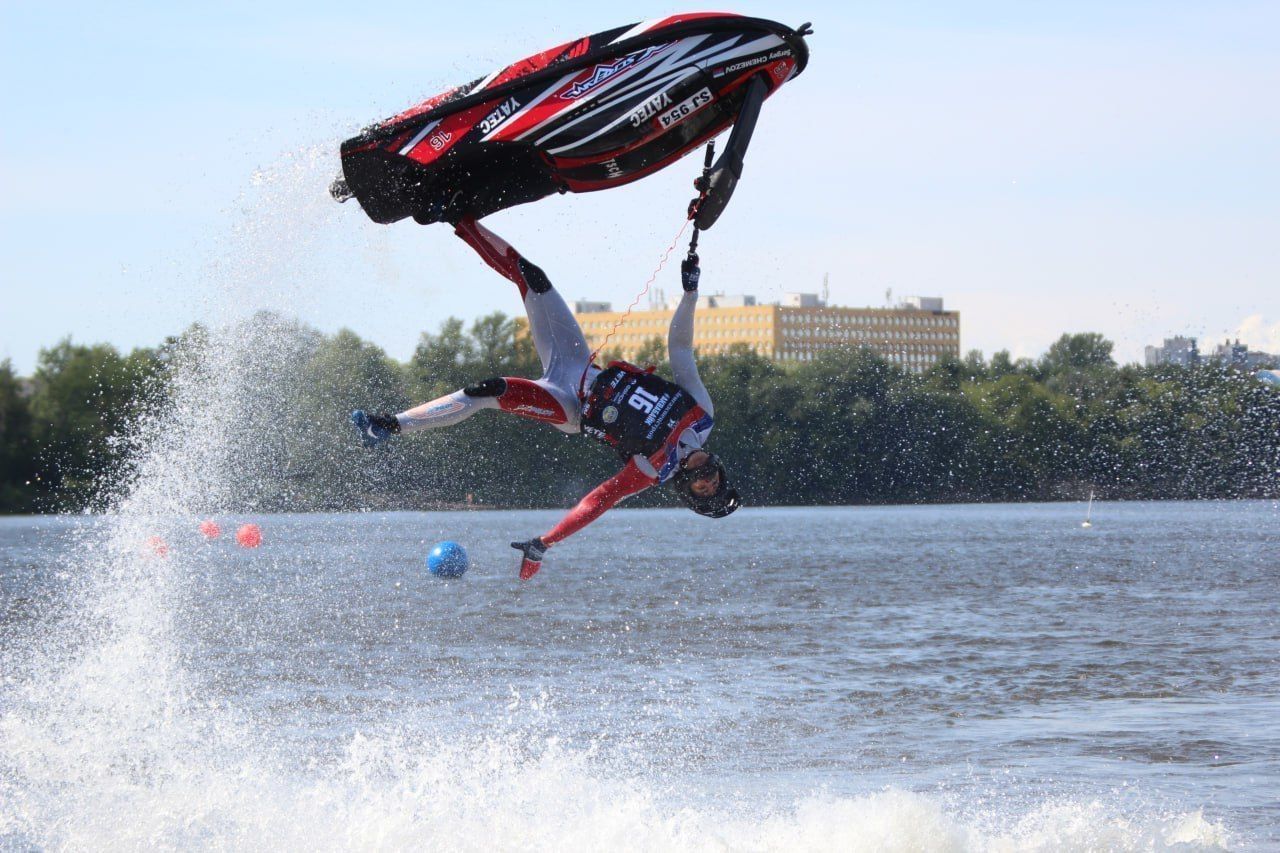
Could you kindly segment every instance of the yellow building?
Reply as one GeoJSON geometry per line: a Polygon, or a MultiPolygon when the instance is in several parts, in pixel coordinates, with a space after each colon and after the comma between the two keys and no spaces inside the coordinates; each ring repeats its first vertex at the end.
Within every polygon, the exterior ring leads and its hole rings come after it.
{"type": "MultiPolygon", "coordinates": [[[[695,320],[694,345],[700,354],[724,353],[735,344],[743,344],[763,356],[785,362],[804,362],[826,349],[864,346],[911,372],[922,372],[944,355],[960,357],[960,312],[942,310],[942,299],[919,297],[892,309],[830,307],[811,294],[788,294],[785,304],[757,305],[752,297],[701,296],[695,320]]],[[[600,346],[613,328],[618,327],[603,349],[629,359],[656,336],[665,342],[672,309],[634,311],[619,325],[623,313],[612,311],[607,303],[577,302],[574,312],[592,349],[600,346]]]]}

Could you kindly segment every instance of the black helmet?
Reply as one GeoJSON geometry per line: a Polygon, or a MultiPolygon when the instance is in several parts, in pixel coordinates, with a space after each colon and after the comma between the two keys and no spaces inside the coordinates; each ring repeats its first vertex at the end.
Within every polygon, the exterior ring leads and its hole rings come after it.
{"type": "Polygon", "coordinates": [[[734,512],[741,504],[740,495],[728,483],[724,466],[715,454],[707,452],[707,460],[695,468],[687,468],[681,465],[671,479],[677,494],[690,509],[701,515],[712,518],[722,518],[734,512]],[[713,495],[701,496],[692,492],[692,484],[696,481],[708,478],[713,473],[719,473],[719,483],[716,491],[713,495]]]}

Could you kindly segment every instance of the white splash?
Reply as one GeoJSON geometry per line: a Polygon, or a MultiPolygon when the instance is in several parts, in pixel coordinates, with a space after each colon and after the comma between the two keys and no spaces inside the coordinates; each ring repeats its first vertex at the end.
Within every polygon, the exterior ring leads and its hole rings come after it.
{"type": "Polygon", "coordinates": [[[253,309],[299,297],[318,282],[299,277],[316,224],[333,207],[324,195],[329,155],[292,157],[281,170],[257,176],[258,195],[215,275],[219,285],[205,303],[215,322],[176,354],[177,371],[170,400],[126,439],[134,446],[131,468],[103,494],[104,518],[67,560],[82,577],[74,616],[45,627],[0,681],[0,847],[69,849],[454,850],[774,850],[913,851],[1216,848],[1228,843],[1224,831],[1198,814],[1157,815],[1139,821],[1096,803],[1049,803],[1025,815],[961,814],[937,797],[892,789],[857,797],[805,796],[769,806],[735,803],[697,807],[675,784],[601,766],[590,749],[573,749],[517,731],[469,737],[456,732],[410,735],[415,721],[385,720],[381,730],[351,737],[336,755],[285,737],[290,720],[255,719],[218,701],[186,667],[174,622],[187,607],[194,566],[179,548],[164,558],[143,548],[151,535],[176,541],[210,511],[238,505],[273,476],[269,463],[243,435],[260,429],[275,400],[289,391],[288,363],[297,332],[290,321],[253,315],[253,309]]]}

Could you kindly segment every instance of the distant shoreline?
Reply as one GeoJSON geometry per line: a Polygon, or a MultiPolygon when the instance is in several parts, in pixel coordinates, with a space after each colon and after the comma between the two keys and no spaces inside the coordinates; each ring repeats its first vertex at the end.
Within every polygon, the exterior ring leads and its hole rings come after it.
{"type": "MultiPolygon", "coordinates": [[[[542,512],[568,511],[569,506],[508,506],[445,503],[428,507],[330,510],[276,511],[231,510],[205,513],[192,513],[189,517],[232,518],[270,516],[279,517],[333,515],[367,515],[411,513],[458,512],[542,512]]],[[[774,504],[746,505],[743,509],[800,510],[919,508],[968,506],[979,507],[1014,506],[1065,506],[1088,503],[1086,496],[1078,499],[1011,501],[1003,500],[981,501],[926,501],[907,503],[816,504],[774,504]]],[[[1156,498],[1123,498],[1109,499],[1095,495],[1093,505],[1219,503],[1226,504],[1258,502],[1280,504],[1280,496],[1262,497],[1156,498]]],[[[98,518],[111,517],[113,513],[64,511],[36,513],[0,513],[0,519],[41,518],[98,518]]],[[[623,506],[612,509],[610,516],[619,512],[665,510],[684,510],[679,505],[666,506],[623,506]]]]}
{"type": "MultiPolygon", "coordinates": [[[[486,412],[449,428],[404,436],[374,451],[361,445],[348,420],[352,408],[391,413],[444,396],[485,376],[537,376],[542,365],[517,322],[497,312],[465,331],[460,320],[446,320],[438,334],[426,334],[413,359],[403,365],[349,331],[326,335],[275,315],[259,314],[249,326],[215,333],[197,327],[157,348],[122,355],[109,346],[63,343],[41,353],[41,370],[27,383],[0,361],[0,513],[97,509],[131,489],[133,476],[155,477],[149,429],[165,435],[163,462],[204,481],[191,499],[285,510],[394,509],[431,511],[570,507],[623,464],[609,448],[514,417],[486,412]],[[221,352],[253,368],[259,356],[271,365],[268,377],[218,363],[221,352]]],[[[921,374],[909,373],[864,347],[830,349],[799,365],[780,365],[744,347],[699,359],[699,371],[716,408],[710,446],[725,462],[729,478],[749,506],[858,506],[1077,501],[1088,496],[1129,500],[1280,498],[1280,387],[1230,365],[1119,367],[1111,357],[1112,343],[1096,333],[1065,334],[1040,360],[1013,359],[1008,352],[943,359],[921,374]]],[[[658,488],[634,496],[628,506],[675,505],[669,490],[658,488]]],[[[640,361],[669,374],[664,344],[654,337],[640,361]]]]}

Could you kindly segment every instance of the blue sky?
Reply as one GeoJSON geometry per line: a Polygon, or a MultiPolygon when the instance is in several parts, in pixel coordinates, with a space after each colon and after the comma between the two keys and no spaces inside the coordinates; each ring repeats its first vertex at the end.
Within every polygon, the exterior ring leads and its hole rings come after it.
{"type": "MultiPolygon", "coordinates": [[[[703,238],[704,287],[774,299],[789,290],[819,291],[825,273],[837,304],[881,305],[886,295],[939,295],[962,312],[963,347],[1036,356],[1063,331],[1099,331],[1116,341],[1121,359],[1138,360],[1143,345],[1175,333],[1214,339],[1243,333],[1255,347],[1280,350],[1280,7],[1273,2],[873,3],[748,4],[732,10],[815,27],[810,68],[766,104],[739,193],[720,223],[703,238]]],[[[420,334],[447,317],[520,310],[512,288],[480,265],[444,226],[374,225],[353,205],[334,206],[323,192],[337,170],[336,143],[362,126],[436,92],[568,38],[694,6],[585,4],[208,4],[105,5],[0,3],[0,61],[3,65],[0,224],[0,356],[29,373],[39,349],[69,334],[77,341],[147,346],[199,319],[209,322],[261,307],[287,311],[330,332],[345,325],[406,359],[420,334]]],[[[629,302],[678,228],[697,163],[692,158],[628,188],[514,208],[487,221],[550,273],[566,296],[629,302]]]]}

